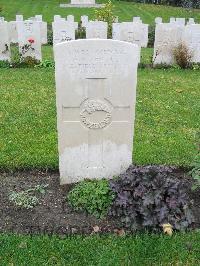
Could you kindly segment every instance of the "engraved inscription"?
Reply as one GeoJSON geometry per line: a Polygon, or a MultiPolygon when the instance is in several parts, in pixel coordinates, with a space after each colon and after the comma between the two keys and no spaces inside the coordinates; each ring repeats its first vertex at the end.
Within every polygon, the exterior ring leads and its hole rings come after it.
{"type": "Polygon", "coordinates": [[[82,111],[81,109],[80,116],[81,120],[85,126],[91,129],[100,129],[106,127],[111,121],[111,110],[108,105],[104,102],[99,100],[88,100],[84,105],[82,111]],[[96,112],[101,112],[105,113],[104,119],[103,119],[99,122],[94,122],[90,120],[90,115],[94,114],[96,112]]]}

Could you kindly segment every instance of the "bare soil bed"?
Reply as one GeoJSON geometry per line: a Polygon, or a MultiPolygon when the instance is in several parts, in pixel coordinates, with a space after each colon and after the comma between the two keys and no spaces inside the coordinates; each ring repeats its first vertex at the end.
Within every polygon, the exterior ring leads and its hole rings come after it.
{"type": "MultiPolygon", "coordinates": [[[[107,218],[102,220],[99,220],[91,216],[84,213],[75,212],[71,209],[66,200],[67,194],[70,189],[74,186],[72,185],[59,186],[59,172],[25,171],[22,172],[8,173],[0,173],[0,180],[1,184],[0,191],[0,233],[7,232],[26,234],[57,234],[61,235],[82,234],[90,234],[94,232],[96,227],[101,233],[114,232],[122,228],[119,221],[107,218]],[[31,188],[40,184],[48,184],[46,191],[46,193],[39,196],[40,203],[32,209],[25,209],[17,207],[11,202],[9,200],[9,194],[13,191],[17,191],[17,192],[31,188]]],[[[200,228],[200,191],[198,190],[191,192],[190,189],[192,183],[192,179],[188,175],[186,170],[178,168],[173,168],[173,171],[178,178],[183,178],[184,182],[186,182],[190,199],[193,201],[193,205],[192,209],[195,221],[191,229],[200,228]]]]}

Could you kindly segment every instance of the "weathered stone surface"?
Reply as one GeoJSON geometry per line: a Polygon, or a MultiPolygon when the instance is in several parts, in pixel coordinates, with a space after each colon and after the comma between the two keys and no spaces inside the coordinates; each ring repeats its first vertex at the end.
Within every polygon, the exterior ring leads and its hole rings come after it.
{"type": "Polygon", "coordinates": [[[106,22],[98,21],[91,21],[87,23],[86,28],[86,39],[91,39],[95,38],[102,39],[107,39],[107,34],[108,26],[106,22]]]}
{"type": "Polygon", "coordinates": [[[16,15],[16,21],[23,21],[23,15],[16,15]]]}
{"type": "Polygon", "coordinates": [[[44,22],[42,16],[43,15],[35,15],[35,18],[34,16],[33,21],[37,21],[40,22],[40,27],[41,39],[41,43],[43,44],[47,44],[48,40],[47,39],[47,22],[44,22]]]}
{"type": "Polygon", "coordinates": [[[187,25],[191,25],[196,23],[195,22],[194,18],[189,18],[188,23],[187,21],[187,25]]]}
{"type": "Polygon", "coordinates": [[[140,17],[133,17],[133,22],[138,23],[142,23],[142,21],[140,17]]]}
{"type": "Polygon", "coordinates": [[[200,63],[200,24],[191,24],[193,25],[189,25],[185,26],[184,34],[183,39],[183,41],[189,49],[190,52],[192,56],[192,61],[198,63],[200,63]]]}
{"type": "Polygon", "coordinates": [[[67,22],[71,23],[73,28],[74,26],[76,30],[77,28],[78,30],[78,22],[75,22],[74,20],[74,16],[72,15],[68,15],[67,18],[67,22]]]}
{"type": "Polygon", "coordinates": [[[74,5],[95,5],[95,0],[71,0],[71,4],[74,5]]]}
{"type": "Polygon", "coordinates": [[[115,40],[120,40],[121,27],[121,23],[113,23],[112,26],[112,39],[115,40]]]}
{"type": "Polygon", "coordinates": [[[135,113],[136,91],[138,55],[138,46],[129,43],[111,40],[98,40],[79,40],[57,44],[54,48],[56,68],[57,119],[58,133],[59,161],[61,184],[77,182],[85,178],[110,178],[126,170],[132,162],[133,138],[134,119],[135,113]]]}
{"type": "Polygon", "coordinates": [[[17,22],[15,21],[12,21],[8,22],[8,24],[9,38],[11,43],[18,43],[18,39],[17,28],[17,22]]]}
{"type": "Polygon", "coordinates": [[[4,21],[0,22],[0,60],[3,61],[10,61],[10,45],[9,36],[8,27],[8,23],[4,21]]]}
{"type": "Polygon", "coordinates": [[[82,27],[85,27],[86,29],[86,26],[89,20],[88,21],[88,16],[84,15],[80,17],[82,18],[81,19],[82,27]]]}
{"type": "Polygon", "coordinates": [[[178,25],[185,26],[185,18],[176,18],[176,22],[178,25]]]}
{"type": "Polygon", "coordinates": [[[75,24],[70,22],[59,20],[56,21],[52,23],[53,35],[53,43],[54,45],[58,43],[66,41],[75,40],[75,24]]]}
{"type": "Polygon", "coordinates": [[[162,23],[162,17],[156,17],[155,20],[155,24],[159,24],[162,23]]]}
{"type": "Polygon", "coordinates": [[[148,25],[146,24],[135,22],[123,22],[121,23],[113,23],[113,39],[129,42],[139,45],[141,47],[147,47],[148,43],[148,25]]]}

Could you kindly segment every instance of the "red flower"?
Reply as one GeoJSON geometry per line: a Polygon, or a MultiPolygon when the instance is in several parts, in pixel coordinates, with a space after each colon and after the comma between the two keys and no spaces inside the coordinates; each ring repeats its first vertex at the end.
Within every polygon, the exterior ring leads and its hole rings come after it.
{"type": "Polygon", "coordinates": [[[29,40],[28,38],[28,42],[32,44],[33,43],[35,42],[34,39],[30,38],[29,40]]]}

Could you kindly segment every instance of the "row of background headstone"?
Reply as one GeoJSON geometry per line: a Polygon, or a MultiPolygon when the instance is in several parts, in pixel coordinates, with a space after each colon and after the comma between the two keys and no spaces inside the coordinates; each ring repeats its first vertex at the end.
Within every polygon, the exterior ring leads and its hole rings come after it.
{"type": "MultiPolygon", "coordinates": [[[[190,19],[185,27],[186,21],[184,18],[170,18],[170,23],[162,23],[162,18],[155,18],[156,23],[154,53],[154,63],[156,64],[161,63],[172,64],[173,60],[172,49],[181,42],[185,41],[190,49],[200,50],[197,46],[199,42],[200,30],[200,24],[195,24],[194,19],[190,19]]],[[[17,14],[16,21],[6,22],[2,18],[1,21],[0,31],[2,36],[1,40],[0,48],[3,53],[0,60],[9,60],[10,56],[9,50],[10,43],[19,43],[19,49],[24,46],[29,38],[33,38],[35,43],[31,44],[33,48],[25,56],[34,56],[37,60],[42,60],[41,49],[41,44],[47,44],[47,23],[42,21],[42,15],[38,15],[27,20],[23,21],[23,16],[17,14]]],[[[147,47],[148,41],[148,24],[144,24],[140,18],[141,17],[134,17],[132,22],[113,23],[112,38],[116,40],[126,41],[137,44],[140,47],[147,47]]],[[[66,20],[59,15],[55,15],[52,25],[53,31],[53,43],[56,44],[68,40],[75,40],[75,32],[78,28],[78,22],[74,22],[74,15],[68,15],[66,20]]],[[[97,38],[106,39],[107,35],[108,27],[106,22],[98,21],[89,21],[87,16],[82,16],[81,19],[82,25],[86,30],[86,39],[97,38]]],[[[194,62],[200,62],[198,50],[194,56],[194,62]]]]}

